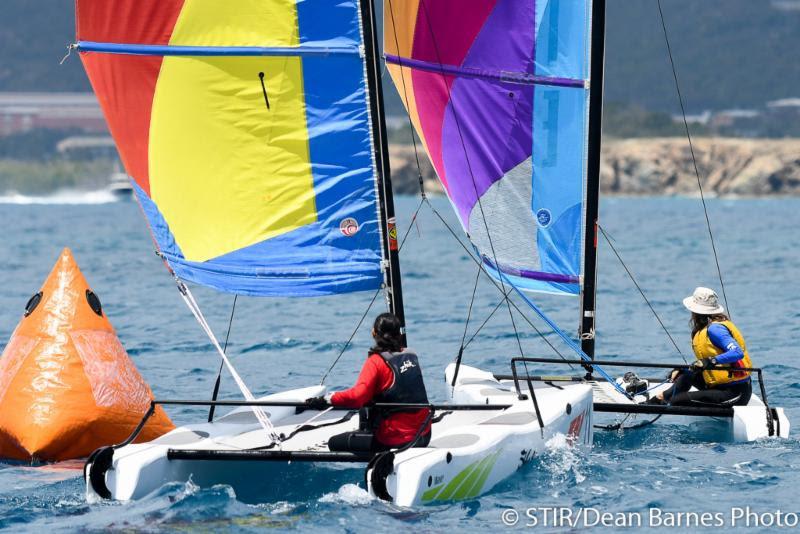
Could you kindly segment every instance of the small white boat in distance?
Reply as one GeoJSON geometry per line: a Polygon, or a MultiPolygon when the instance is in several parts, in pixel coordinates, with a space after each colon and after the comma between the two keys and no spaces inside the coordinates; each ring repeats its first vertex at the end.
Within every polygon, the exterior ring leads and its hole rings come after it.
{"type": "Polygon", "coordinates": [[[119,171],[112,173],[109,185],[107,189],[117,200],[131,200],[133,195],[133,188],[131,184],[130,179],[126,173],[119,171]]]}

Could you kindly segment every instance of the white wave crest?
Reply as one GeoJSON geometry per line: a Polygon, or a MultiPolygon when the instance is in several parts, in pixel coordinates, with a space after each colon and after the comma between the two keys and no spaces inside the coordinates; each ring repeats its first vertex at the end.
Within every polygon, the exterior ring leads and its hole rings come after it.
{"type": "Polygon", "coordinates": [[[374,497],[369,494],[366,490],[354,484],[345,484],[335,493],[329,493],[322,496],[318,501],[325,503],[340,503],[352,505],[366,505],[373,501],[374,497]]]}
{"type": "Polygon", "coordinates": [[[543,464],[555,481],[564,481],[571,473],[574,478],[576,483],[582,483],[586,478],[579,469],[582,463],[582,457],[580,453],[580,449],[572,444],[564,434],[556,433],[545,443],[546,451],[543,457],[543,464]]]}
{"type": "Polygon", "coordinates": [[[79,191],[61,190],[48,195],[25,195],[17,193],[8,193],[0,196],[0,204],[31,205],[95,205],[116,202],[120,199],[107,190],[87,191],[79,191]]]}

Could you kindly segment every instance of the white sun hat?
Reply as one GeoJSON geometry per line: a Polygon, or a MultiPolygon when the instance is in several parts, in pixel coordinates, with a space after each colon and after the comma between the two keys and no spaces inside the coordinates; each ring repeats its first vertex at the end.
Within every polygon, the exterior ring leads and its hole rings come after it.
{"type": "Polygon", "coordinates": [[[716,292],[711,289],[703,287],[697,287],[694,291],[692,295],[683,299],[684,306],[689,310],[695,313],[703,315],[711,315],[724,313],[725,309],[720,303],[716,292]]]}

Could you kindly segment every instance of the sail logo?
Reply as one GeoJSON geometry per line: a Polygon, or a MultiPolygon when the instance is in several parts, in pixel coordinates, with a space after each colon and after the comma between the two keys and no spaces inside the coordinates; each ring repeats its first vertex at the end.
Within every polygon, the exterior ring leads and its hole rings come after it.
{"type": "Polygon", "coordinates": [[[340,230],[343,235],[347,237],[351,237],[357,233],[359,229],[359,225],[357,221],[353,218],[348,217],[342,220],[340,224],[340,230]]]}
{"type": "Polygon", "coordinates": [[[539,225],[544,228],[548,227],[550,224],[552,219],[551,212],[544,208],[537,210],[536,214],[537,220],[539,225]]]}
{"type": "Polygon", "coordinates": [[[406,372],[408,370],[417,366],[410,360],[405,360],[401,366],[400,369],[400,373],[402,374],[406,372]]]}

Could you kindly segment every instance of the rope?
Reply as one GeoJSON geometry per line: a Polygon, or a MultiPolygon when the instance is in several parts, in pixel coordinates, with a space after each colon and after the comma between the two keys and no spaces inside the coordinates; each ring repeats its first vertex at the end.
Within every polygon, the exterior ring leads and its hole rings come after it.
{"type": "Polygon", "coordinates": [[[325,380],[336,365],[351,343],[361,326],[378,296],[383,288],[378,288],[375,292],[370,302],[347,341],[333,362],[329,367],[323,376],[320,382],[320,385],[324,385],[325,380]]]}
{"type": "Polygon", "coordinates": [[[464,344],[466,337],[473,307],[475,299],[477,287],[479,282],[480,276],[482,269],[479,268],[476,274],[475,281],[469,305],[468,310],[467,316],[461,342],[461,348],[464,348],[464,344]]]}
{"type": "MultiPolygon", "coordinates": [[[[476,294],[477,287],[480,279],[481,269],[479,268],[476,274],[475,281],[468,309],[467,315],[460,345],[456,360],[456,365],[452,381],[451,386],[455,386],[460,369],[465,346],[464,344],[466,337],[476,294]]],[[[451,390],[451,398],[454,391],[455,390],[451,390]]]]}
{"type": "MultiPolygon", "coordinates": [[[[177,279],[177,283],[180,294],[201,327],[209,338],[228,369],[246,400],[251,402],[256,400],[232,364],[216,338],[213,332],[202,313],[190,290],[181,280],[177,279]]],[[[278,437],[271,422],[265,412],[258,406],[251,406],[253,413],[263,428],[267,431],[269,438],[273,441],[277,441],[278,437]]]]}
{"type": "Polygon", "coordinates": [[[618,430],[622,431],[639,429],[651,425],[660,419],[663,414],[658,415],[652,419],[643,421],[628,427],[624,426],[625,421],[629,418],[631,414],[627,414],[619,423],[606,425],[593,425],[595,429],[610,431],[614,431],[618,430]]]}
{"type": "MultiPolygon", "coordinates": [[[[383,287],[377,289],[365,311],[358,322],[358,323],[340,352],[324,374],[319,385],[323,385],[327,377],[336,365],[351,343],[357,333],[383,287]]],[[[426,197],[423,196],[413,215],[409,224],[399,244],[398,253],[401,251],[416,221],[426,197]]]]}
{"type": "MultiPolygon", "coordinates": [[[[235,294],[233,302],[229,322],[223,347],[223,351],[227,354],[227,348],[235,312],[237,300],[238,300],[238,294],[235,294]]],[[[224,362],[220,362],[220,364],[212,395],[212,402],[217,400],[221,382],[221,374],[224,366],[224,362]]],[[[211,405],[209,409],[208,422],[212,422],[214,417],[216,405],[211,405]]]]}
{"type": "MultiPolygon", "coordinates": [[[[480,271],[486,273],[492,283],[504,296],[498,305],[465,345],[464,345],[462,336],[462,346],[459,350],[455,379],[457,375],[458,365],[464,349],[476,336],[503,302],[508,303],[508,307],[512,322],[512,326],[521,351],[522,351],[521,344],[514,320],[511,310],[511,305],[520,313],[523,318],[550,347],[557,355],[563,359],[565,358],[525,315],[514,302],[508,298],[510,291],[506,293],[504,285],[499,286],[493,278],[487,273],[481,261],[477,260],[441,215],[428,200],[425,194],[423,185],[422,174],[414,129],[410,114],[407,113],[412,136],[412,141],[420,184],[420,192],[422,199],[439,219],[455,239],[464,249],[467,254],[478,266],[480,271]]],[[[469,159],[464,142],[463,137],[455,108],[454,107],[453,111],[464,151],[472,179],[473,187],[475,187],[474,177],[469,159]]],[[[403,66],[400,64],[400,71],[401,83],[403,91],[403,97],[406,108],[410,110],[408,95],[403,66]]],[[[399,53],[400,48],[397,36],[393,6],[392,0],[388,1],[395,43],[396,47],[399,53]]],[[[484,225],[491,245],[491,238],[486,220],[483,216],[483,209],[480,200],[480,196],[476,194],[484,225]]],[[[439,56],[438,47],[430,25],[431,24],[427,24],[436,50],[438,60],[439,56]]],[[[427,8],[423,0],[421,1],[424,10],[428,21],[427,8]]],[[[499,266],[492,244],[492,251],[495,261],[495,265],[499,266]]],[[[441,61],[439,63],[441,74],[444,77],[441,61]]],[[[446,83],[445,86],[449,94],[449,87],[446,83]]],[[[468,325],[468,321],[465,327],[465,332],[468,325]]],[[[571,369],[574,366],[569,365],[571,369]]]]}
{"type": "MultiPolygon", "coordinates": [[[[523,300],[541,319],[545,321],[558,336],[582,359],[589,364],[595,369],[622,394],[628,398],[631,398],[630,394],[612,379],[610,375],[598,365],[594,364],[591,358],[583,352],[583,350],[562,330],[534,303],[515,285],[511,281],[507,280],[507,282],[523,300]]],[[[504,277],[503,273],[499,271],[500,276],[504,277]]]]}
{"type": "Polygon", "coordinates": [[[687,119],[682,95],[680,88],[677,74],[661,4],[661,0],[657,0],[658,9],[673,76],[681,110],[684,125],[696,177],[701,200],[714,257],[719,280],[729,318],[731,315],[730,306],[729,306],[722,274],[711,225],[703,190],[687,119]]]}
{"type": "MultiPolygon", "coordinates": [[[[495,265],[501,275],[500,267],[483,207],[481,200],[481,196],[478,191],[472,166],[466,146],[457,108],[455,100],[453,100],[449,85],[446,78],[436,38],[430,23],[430,19],[425,0],[420,0],[420,4],[424,11],[428,29],[434,49],[439,69],[452,109],[454,119],[467,166],[481,216],[482,221],[495,265]]],[[[506,300],[513,330],[518,344],[521,356],[525,356],[523,350],[512,312],[510,300],[506,300]]],[[[502,275],[500,278],[502,292],[506,294],[502,275]]]]}
{"type": "MultiPolygon", "coordinates": [[[[481,261],[473,255],[472,251],[462,242],[458,235],[447,222],[436,208],[426,199],[427,205],[449,232],[454,239],[464,250],[469,258],[478,265],[493,285],[504,297],[495,309],[490,315],[490,318],[504,301],[510,302],[510,304],[534,330],[547,345],[562,359],[566,359],[561,353],[546,337],[512,300],[508,298],[511,291],[505,292],[493,277],[486,271],[485,267],[481,261]]],[[[488,318],[479,329],[483,327],[488,321],[488,318]]],[[[467,344],[469,344],[475,336],[473,336],[467,344]]],[[[574,367],[570,364],[568,364],[571,369],[574,367]]]]}
{"type": "Polygon", "coordinates": [[[679,353],[685,363],[688,363],[684,355],[676,342],[662,321],[660,317],[647,297],[632,273],[614,246],[612,240],[601,225],[598,222],[597,226],[606,241],[626,272],[655,317],[663,330],[666,334],[675,348],[679,353]]]}
{"type": "MultiPolygon", "coordinates": [[[[418,150],[417,146],[415,130],[413,124],[410,113],[406,112],[410,130],[418,174],[420,193],[422,199],[426,197],[418,150]]],[[[410,110],[406,84],[403,67],[399,66],[404,102],[407,110],[410,110]]],[[[399,54],[400,47],[396,29],[393,9],[392,0],[388,1],[396,49],[397,49],[399,54]]]]}

